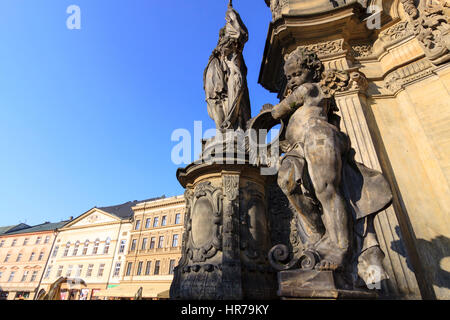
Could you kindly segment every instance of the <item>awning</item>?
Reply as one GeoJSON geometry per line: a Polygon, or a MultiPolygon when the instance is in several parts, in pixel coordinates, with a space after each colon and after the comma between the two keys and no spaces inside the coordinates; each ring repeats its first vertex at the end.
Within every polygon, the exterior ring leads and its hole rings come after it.
{"type": "Polygon", "coordinates": [[[121,284],[115,287],[99,291],[95,293],[95,296],[100,297],[106,297],[129,298],[133,298],[141,287],[143,288],[142,297],[145,298],[169,298],[169,292],[171,283],[139,283],[131,285],[121,284]]]}

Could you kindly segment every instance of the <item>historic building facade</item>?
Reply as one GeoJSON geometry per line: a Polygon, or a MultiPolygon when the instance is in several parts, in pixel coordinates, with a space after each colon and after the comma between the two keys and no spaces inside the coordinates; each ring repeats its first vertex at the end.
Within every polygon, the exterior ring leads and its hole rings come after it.
{"type": "Polygon", "coordinates": [[[12,227],[1,228],[0,233],[0,300],[10,300],[19,299],[32,300],[36,296],[40,282],[44,274],[44,270],[56,239],[57,230],[65,225],[69,221],[65,221],[57,223],[51,223],[47,222],[43,224],[35,226],[30,226],[22,224],[12,227]]]}
{"type": "Polygon", "coordinates": [[[69,280],[62,286],[61,295],[61,300],[82,300],[97,299],[96,293],[118,283],[129,236],[133,214],[132,207],[139,203],[135,201],[115,206],[98,208],[93,208],[72,221],[60,229],[44,275],[40,288],[48,292],[51,285],[61,277],[65,277],[69,280]]]}
{"type": "MultiPolygon", "coordinates": [[[[383,289],[384,294],[397,298],[450,299],[450,260],[448,256],[450,245],[450,133],[449,129],[450,117],[450,47],[449,2],[445,0],[349,0],[345,1],[313,0],[265,0],[274,15],[270,25],[260,73],[259,82],[269,91],[278,93],[281,100],[286,94],[286,80],[283,74],[284,57],[300,46],[318,54],[326,69],[335,69],[347,72],[352,76],[348,86],[335,88],[335,98],[341,122],[339,127],[349,135],[356,153],[355,159],[368,167],[382,171],[388,179],[394,195],[393,204],[377,216],[375,224],[385,256],[384,266],[390,276],[383,289]]],[[[322,79],[327,83],[337,79],[322,79]]]]}
{"type": "Polygon", "coordinates": [[[126,257],[122,265],[120,285],[101,292],[101,296],[117,298],[133,298],[142,287],[142,297],[151,299],[160,298],[168,298],[168,291],[173,279],[173,271],[181,256],[181,243],[184,230],[184,216],[185,206],[184,195],[152,201],[142,202],[133,206],[134,216],[130,233],[126,257]]]}

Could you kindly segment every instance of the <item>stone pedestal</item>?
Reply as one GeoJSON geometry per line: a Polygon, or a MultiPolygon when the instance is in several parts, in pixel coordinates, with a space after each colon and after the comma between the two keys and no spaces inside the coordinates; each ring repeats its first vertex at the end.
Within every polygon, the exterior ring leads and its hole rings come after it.
{"type": "Polygon", "coordinates": [[[374,299],[378,297],[375,291],[349,290],[338,289],[335,282],[334,271],[302,270],[293,270],[291,271],[282,271],[278,273],[279,290],[278,295],[283,299],[330,299],[334,300],[341,299],[374,299]]]}
{"type": "Polygon", "coordinates": [[[224,159],[223,163],[194,163],[183,169],[179,169],[177,173],[178,180],[186,189],[185,195],[186,201],[185,231],[182,246],[182,257],[176,269],[170,293],[172,299],[226,300],[255,299],[269,299],[276,298],[276,275],[267,261],[267,254],[270,248],[269,220],[266,205],[265,177],[260,175],[260,169],[247,163],[237,164],[237,159],[224,159]]]}

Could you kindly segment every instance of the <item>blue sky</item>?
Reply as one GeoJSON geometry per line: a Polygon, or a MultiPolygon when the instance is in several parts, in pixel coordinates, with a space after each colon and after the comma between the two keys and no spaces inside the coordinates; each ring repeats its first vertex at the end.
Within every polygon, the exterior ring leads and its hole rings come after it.
{"type": "MultiPolygon", "coordinates": [[[[139,200],[163,195],[172,196],[184,193],[175,176],[177,166],[171,162],[171,150],[177,144],[171,141],[171,134],[177,127],[193,131],[194,121],[203,121],[203,129],[214,128],[214,123],[207,115],[202,76],[210,54],[217,42],[219,29],[225,24],[226,0],[177,0],[167,1],[143,0],[1,0],[0,5],[0,143],[0,226],[21,223],[38,224],[47,221],[58,221],[79,215],[95,206],[108,206],[132,200],[139,200]],[[81,30],[70,30],[66,28],[67,7],[74,4],[81,8],[81,30]]],[[[253,115],[257,114],[263,104],[277,102],[275,95],[268,92],[257,83],[266,38],[271,15],[263,0],[235,0],[234,4],[249,29],[250,39],[245,48],[244,54],[248,68],[248,79],[253,115]]]]}

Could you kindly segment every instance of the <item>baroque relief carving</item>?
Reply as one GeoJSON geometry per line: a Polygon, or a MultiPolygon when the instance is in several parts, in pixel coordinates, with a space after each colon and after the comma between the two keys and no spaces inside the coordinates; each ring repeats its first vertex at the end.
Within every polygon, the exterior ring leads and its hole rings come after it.
{"type": "Polygon", "coordinates": [[[409,22],[426,55],[434,65],[438,65],[450,60],[450,30],[449,17],[446,13],[448,4],[447,1],[433,1],[427,0],[422,10],[418,10],[415,5],[413,0],[401,0],[404,8],[409,17],[409,22]]]}
{"type": "Polygon", "coordinates": [[[316,53],[319,57],[322,57],[327,55],[341,53],[345,52],[346,46],[344,39],[339,39],[337,40],[329,41],[311,44],[304,45],[300,46],[300,47],[312,52],[316,53]]]}
{"type": "Polygon", "coordinates": [[[224,175],[223,178],[224,195],[228,200],[232,201],[236,200],[239,195],[239,176],[237,175],[224,175]]]}
{"type": "Polygon", "coordinates": [[[389,90],[391,93],[395,94],[406,85],[416,80],[420,79],[434,73],[433,72],[434,68],[432,64],[426,60],[421,60],[406,66],[398,69],[386,76],[385,81],[385,88],[389,90]]]}
{"type": "Polygon", "coordinates": [[[266,4],[271,7],[270,8],[272,12],[273,22],[281,17],[281,13],[284,7],[288,4],[288,0],[265,0],[266,4]]]}
{"type": "Polygon", "coordinates": [[[409,23],[406,21],[402,21],[380,33],[379,38],[385,42],[392,42],[394,41],[403,39],[414,34],[413,30],[409,27],[409,23]]]}
{"type": "Polygon", "coordinates": [[[221,188],[216,188],[212,186],[210,182],[205,182],[199,184],[195,189],[193,195],[187,202],[189,207],[186,211],[189,215],[187,218],[186,230],[185,234],[188,234],[186,249],[186,255],[192,262],[204,262],[208,259],[212,258],[222,246],[222,239],[220,229],[222,222],[222,192],[221,188]]]}
{"type": "Polygon", "coordinates": [[[362,43],[360,44],[352,44],[351,47],[351,53],[353,57],[358,58],[364,58],[368,57],[372,55],[373,45],[369,43],[362,43]]]}

